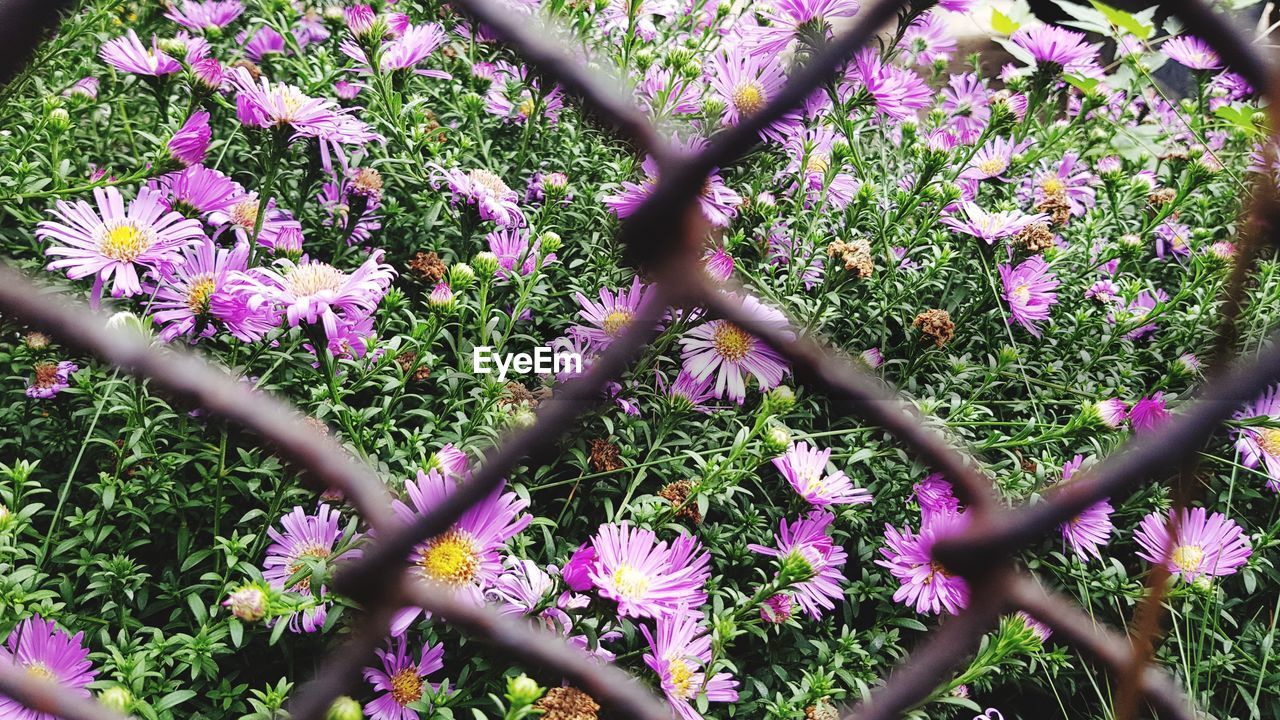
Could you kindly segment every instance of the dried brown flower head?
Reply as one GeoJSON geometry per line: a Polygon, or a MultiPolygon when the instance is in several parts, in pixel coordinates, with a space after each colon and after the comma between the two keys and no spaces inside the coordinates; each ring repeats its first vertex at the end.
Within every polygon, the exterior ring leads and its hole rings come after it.
{"type": "Polygon", "coordinates": [[[694,489],[693,483],[686,479],[667,484],[659,490],[658,496],[668,500],[676,510],[676,518],[688,520],[695,525],[702,523],[702,516],[698,509],[696,501],[689,501],[694,489]]]}
{"type": "Polygon", "coordinates": [[[1148,197],[1148,201],[1151,206],[1158,209],[1171,202],[1177,197],[1177,192],[1174,188],[1162,187],[1151,192],[1148,197]]]}
{"type": "Polygon", "coordinates": [[[411,351],[406,351],[396,356],[395,361],[403,373],[412,373],[410,380],[414,382],[423,382],[430,378],[431,372],[429,367],[425,364],[418,364],[418,353],[411,351]]]}
{"type": "Polygon", "coordinates": [[[592,471],[597,473],[614,471],[623,467],[619,448],[609,441],[602,439],[591,439],[589,443],[589,461],[592,471]]]}
{"type": "Polygon", "coordinates": [[[874,271],[874,264],[869,243],[864,239],[855,239],[847,243],[839,240],[832,242],[828,247],[828,257],[837,257],[843,262],[845,270],[854,273],[860,278],[864,279],[870,277],[874,271]]]}
{"type": "Polygon", "coordinates": [[[1066,224],[1070,217],[1070,204],[1064,192],[1047,193],[1045,197],[1036,207],[1038,211],[1049,214],[1051,217],[1053,224],[1061,226],[1066,224]]]}
{"type": "Polygon", "coordinates": [[[31,350],[42,350],[46,348],[50,345],[51,341],[50,337],[43,333],[36,331],[31,331],[24,336],[23,341],[27,348],[31,350]]]}
{"type": "Polygon", "coordinates": [[[541,720],[597,720],[600,708],[599,704],[587,694],[573,687],[556,687],[548,690],[544,696],[534,703],[534,708],[542,711],[541,720]]]}
{"type": "Polygon", "coordinates": [[[432,284],[439,283],[445,276],[448,268],[435,251],[425,253],[421,252],[416,253],[415,257],[408,262],[408,268],[414,276],[432,284]]]}
{"type": "Polygon", "coordinates": [[[936,347],[940,348],[947,344],[954,336],[955,325],[947,311],[940,309],[930,309],[919,313],[913,320],[912,327],[919,328],[923,337],[934,340],[936,347]]]}
{"type": "Polygon", "coordinates": [[[828,698],[822,698],[813,705],[809,706],[805,709],[805,716],[806,720],[838,720],[839,714],[834,705],[832,705],[828,698]]]}
{"type": "Polygon", "coordinates": [[[531,390],[521,383],[514,381],[509,381],[504,387],[503,393],[499,400],[499,406],[505,409],[510,409],[521,405],[535,410],[541,403],[551,395],[550,388],[540,387],[535,390],[531,390]]]}
{"type": "Polygon", "coordinates": [[[1018,248],[1030,254],[1037,254],[1053,246],[1054,242],[1054,236],[1048,225],[1041,223],[1035,223],[1026,227],[1014,237],[1013,244],[1018,248]]]}
{"type": "Polygon", "coordinates": [[[248,71],[253,80],[258,81],[262,76],[262,71],[257,65],[247,60],[238,60],[230,63],[230,68],[243,68],[248,71]]]}

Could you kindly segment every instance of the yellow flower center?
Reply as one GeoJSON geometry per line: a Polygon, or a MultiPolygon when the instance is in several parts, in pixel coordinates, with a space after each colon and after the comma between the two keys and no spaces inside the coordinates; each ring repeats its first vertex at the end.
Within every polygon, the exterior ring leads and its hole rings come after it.
{"type": "Polygon", "coordinates": [[[152,246],[155,240],[154,232],[137,226],[132,220],[122,219],[109,222],[104,226],[99,243],[99,250],[102,255],[110,259],[121,262],[132,262],[152,246]]]}
{"type": "Polygon", "coordinates": [[[1051,177],[1041,181],[1041,187],[1044,192],[1049,195],[1057,195],[1065,191],[1065,185],[1062,180],[1056,177],[1051,177]]]}
{"type": "Polygon", "coordinates": [[[238,202],[231,207],[229,211],[229,215],[232,223],[242,228],[251,229],[255,226],[258,213],[258,201],[255,199],[246,199],[238,202]]]}
{"type": "Polygon", "coordinates": [[[1280,457],[1280,428],[1265,428],[1256,431],[1256,441],[1262,451],[1268,455],[1275,457],[1280,457]]]}
{"type": "Polygon", "coordinates": [[[744,358],[750,350],[752,345],[752,340],[750,335],[733,324],[726,322],[721,322],[714,331],[712,337],[712,342],[717,352],[722,358],[732,361],[738,361],[744,358]]]}
{"type": "Polygon", "coordinates": [[[47,665],[37,661],[34,661],[26,665],[26,672],[31,676],[48,681],[56,681],[57,677],[47,665]]]}
{"type": "Polygon", "coordinates": [[[985,174],[993,176],[1004,172],[1008,167],[1008,163],[1001,158],[990,158],[977,163],[977,167],[985,174]]]}
{"type": "Polygon", "coordinates": [[[451,530],[431,540],[421,552],[418,564],[424,577],[451,586],[461,586],[474,581],[480,568],[480,557],[470,536],[463,531],[451,530]]]}
{"type": "Polygon", "coordinates": [[[820,174],[825,174],[830,166],[830,161],[827,155],[819,153],[815,153],[807,160],[806,169],[809,173],[820,174]]]}
{"type": "Polygon", "coordinates": [[[644,596],[650,584],[649,578],[642,572],[628,564],[622,564],[615,571],[612,578],[614,586],[619,594],[628,599],[636,599],[644,596]]]}
{"type": "Polygon", "coordinates": [[[1025,303],[1029,301],[1030,297],[1030,290],[1028,284],[1024,283],[1016,286],[1011,294],[1012,298],[1021,303],[1025,303]]]}
{"type": "Polygon", "coordinates": [[[734,88],[731,99],[736,109],[744,115],[749,115],[757,112],[764,107],[767,101],[765,90],[757,81],[747,81],[734,88]]]}
{"type": "Polygon", "coordinates": [[[196,315],[202,315],[208,313],[210,302],[210,297],[217,287],[211,275],[205,274],[189,282],[187,294],[187,304],[192,313],[196,315]]]}
{"type": "Polygon", "coordinates": [[[1187,573],[1193,573],[1198,571],[1204,558],[1204,551],[1200,546],[1192,545],[1181,545],[1175,548],[1171,556],[1171,560],[1178,568],[1187,573]]]}
{"type": "Polygon", "coordinates": [[[416,664],[411,664],[391,677],[391,684],[392,696],[396,703],[403,707],[419,700],[423,694],[423,683],[418,673],[416,664]]]}
{"type": "Polygon", "coordinates": [[[500,177],[489,171],[481,169],[473,169],[468,173],[468,177],[472,185],[481,187],[490,194],[496,196],[505,196],[510,194],[511,190],[500,177]]]}
{"type": "MultiPolygon", "coordinates": [[[[289,565],[289,572],[291,576],[307,566],[301,561],[306,559],[317,560],[325,560],[332,554],[328,548],[318,545],[312,545],[306,547],[295,556],[295,561],[289,565]]],[[[310,577],[304,577],[296,583],[290,590],[305,593],[310,592],[310,577]]]]}
{"type": "Polygon", "coordinates": [[[535,101],[531,98],[526,98],[518,105],[517,110],[520,115],[524,117],[528,117],[532,115],[535,109],[535,101]]]}
{"type": "Polygon", "coordinates": [[[276,125],[288,124],[297,119],[297,113],[308,99],[296,86],[284,86],[280,94],[280,106],[281,112],[275,117],[276,125]]]}
{"type": "Polygon", "coordinates": [[[688,699],[692,693],[692,671],[684,660],[678,658],[669,660],[668,667],[673,694],[681,698],[688,699]]]}
{"type": "Polygon", "coordinates": [[[287,289],[294,295],[298,297],[310,297],[325,291],[336,292],[342,285],[346,278],[345,273],[325,263],[314,262],[295,266],[285,275],[287,289]]]}
{"type": "Polygon", "coordinates": [[[616,337],[620,335],[631,322],[633,317],[631,312],[621,309],[615,309],[604,318],[602,325],[605,333],[611,337],[616,337]]]}

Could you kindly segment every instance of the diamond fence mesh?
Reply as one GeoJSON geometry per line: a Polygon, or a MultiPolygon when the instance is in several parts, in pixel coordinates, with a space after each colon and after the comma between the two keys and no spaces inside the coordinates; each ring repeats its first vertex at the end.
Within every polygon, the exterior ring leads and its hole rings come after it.
{"type": "MultiPolygon", "coordinates": [[[[153,347],[140,338],[112,330],[85,308],[45,291],[12,269],[0,268],[0,312],[148,381],[161,391],[253,433],[318,489],[340,489],[377,535],[375,543],[334,577],[333,588],[364,607],[341,648],[324,660],[315,676],[298,690],[287,710],[296,720],[322,719],[332,701],[355,686],[399,608],[418,605],[540,675],[568,681],[596,699],[610,717],[664,720],[673,717],[667,705],[620,669],[595,662],[557,637],[486,607],[476,607],[411,578],[407,571],[412,547],[444,531],[538,449],[566,434],[578,417],[598,402],[607,383],[623,374],[654,337],[664,314],[673,307],[698,307],[759,337],[789,361],[797,381],[829,396],[833,410],[887,430],[932,469],[950,479],[972,512],[968,529],[937,544],[934,558],[971,585],[971,605],[940,624],[864,703],[842,710],[841,718],[872,720],[896,719],[929,696],[1006,613],[1023,609],[1114,676],[1117,719],[1130,720],[1149,708],[1162,718],[1188,720],[1198,716],[1172,676],[1151,662],[1168,571],[1153,568],[1129,637],[1101,626],[1071,602],[1047,590],[1016,562],[1016,553],[1103,498],[1121,498],[1146,482],[1172,481],[1176,506],[1192,500],[1196,453],[1235,410],[1280,377],[1280,335],[1274,336],[1255,357],[1233,362],[1235,323],[1258,250],[1275,244],[1280,208],[1274,185],[1258,185],[1242,227],[1238,259],[1220,304],[1221,321],[1215,356],[1194,403],[1161,429],[1143,436],[1031,505],[1006,507],[998,500],[991,480],[971,458],[926,427],[909,403],[831,348],[749,314],[735,289],[713,284],[701,271],[697,256],[709,231],[695,205],[707,174],[740,158],[757,143],[758,132],[834,78],[841,65],[897,15],[932,3],[878,0],[864,7],[854,23],[794,73],[789,83],[761,111],[719,134],[699,153],[683,157],[609,79],[569,53],[550,28],[532,24],[491,0],[450,0],[456,9],[487,26],[536,70],[578,98],[584,110],[659,161],[659,181],[642,207],[623,224],[619,239],[630,261],[645,269],[655,286],[626,332],[580,377],[565,384],[539,408],[535,424],[506,438],[446,502],[408,526],[396,521],[390,497],[375,471],[314,430],[288,404],[251,390],[190,352],[153,347]]],[[[1229,65],[1269,99],[1277,86],[1275,72],[1245,35],[1199,0],[1171,0],[1159,4],[1210,44],[1229,65]]],[[[70,2],[9,0],[0,6],[0,80],[20,75],[30,51],[70,2]]],[[[119,720],[120,715],[7,664],[0,664],[0,692],[38,711],[69,720],[119,720]]]]}

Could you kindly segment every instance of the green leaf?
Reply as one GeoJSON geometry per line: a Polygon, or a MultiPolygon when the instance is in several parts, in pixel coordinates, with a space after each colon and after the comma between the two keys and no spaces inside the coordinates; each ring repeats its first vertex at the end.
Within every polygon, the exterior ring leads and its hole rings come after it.
{"type": "Polygon", "coordinates": [[[991,23],[993,30],[997,33],[1004,35],[1010,35],[1020,28],[1020,24],[1015,21],[994,7],[992,9],[991,23]]]}
{"type": "Polygon", "coordinates": [[[197,693],[191,690],[178,690],[170,693],[161,698],[155,705],[157,710],[165,710],[176,706],[194,697],[197,693]]]}
{"type": "Polygon", "coordinates": [[[1155,31],[1154,26],[1143,22],[1133,15],[1129,13],[1110,6],[1097,0],[1090,0],[1090,4],[1105,16],[1112,25],[1133,35],[1143,40],[1149,39],[1155,31]]]}

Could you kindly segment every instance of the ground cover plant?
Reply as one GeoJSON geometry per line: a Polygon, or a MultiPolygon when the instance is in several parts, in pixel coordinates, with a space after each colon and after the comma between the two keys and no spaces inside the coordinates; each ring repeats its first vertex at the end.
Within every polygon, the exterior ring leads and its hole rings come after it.
{"type": "MultiPolygon", "coordinates": [[[[198,353],[254,389],[292,401],[306,421],[376,468],[406,521],[439,505],[510,429],[528,426],[539,406],[629,328],[652,286],[622,255],[613,235],[653,188],[658,167],[580,109],[567,93],[446,4],[183,0],[176,3],[83,1],[0,96],[0,240],[8,263],[111,316],[114,330],[198,353]]],[[[746,159],[714,172],[698,197],[702,220],[715,230],[701,261],[710,278],[732,283],[755,315],[827,341],[906,394],[930,425],[973,453],[1009,503],[1028,501],[1177,414],[1201,380],[1254,183],[1277,181],[1255,92],[1199,38],[1155,14],[1060,2],[1070,21],[1044,25],[1025,8],[947,0],[909,8],[802,108],[769,126],[746,159]],[[990,28],[994,43],[963,57],[953,34],[965,18],[990,28]]],[[[655,342],[570,433],[443,533],[414,548],[413,571],[424,582],[526,619],[649,684],[680,718],[827,718],[868,693],[925,633],[969,604],[967,583],[931,559],[932,543],[968,522],[948,479],[929,471],[883,431],[831,412],[827,399],[798,386],[780,355],[735,325],[688,307],[668,315],[655,342]]],[[[273,718],[347,632],[357,607],[328,584],[373,538],[339,492],[319,494],[254,439],[10,318],[2,318],[0,423],[0,659],[141,718],[273,718]]],[[[1097,504],[1019,557],[1022,564],[1108,625],[1126,628],[1154,565],[1170,570],[1167,630],[1155,653],[1206,718],[1268,718],[1276,715],[1276,493],[1280,488],[1280,385],[1245,406],[1200,454],[1196,500],[1169,538],[1170,491],[1158,484],[1097,504]]],[[[756,111],[860,9],[853,0],[742,3],[663,0],[507,0],[507,12],[557,22],[570,49],[627,81],[633,101],[688,152],[756,111]]],[[[597,718],[599,704],[579,690],[493,655],[440,619],[406,607],[336,718],[597,718]]],[[[1030,616],[1012,615],[913,713],[920,718],[1112,718],[1111,682],[1030,616]]],[[[1253,355],[1277,323],[1280,278],[1270,249],[1250,277],[1236,351],[1253,355]]],[[[1,695],[0,718],[47,719],[1,695]]]]}

